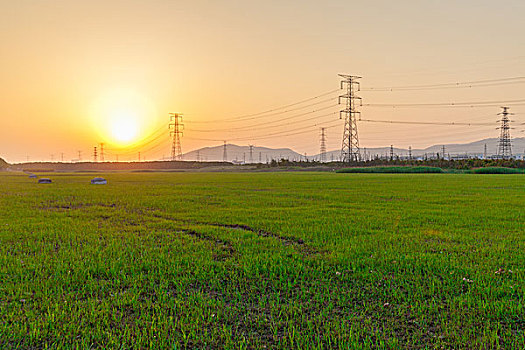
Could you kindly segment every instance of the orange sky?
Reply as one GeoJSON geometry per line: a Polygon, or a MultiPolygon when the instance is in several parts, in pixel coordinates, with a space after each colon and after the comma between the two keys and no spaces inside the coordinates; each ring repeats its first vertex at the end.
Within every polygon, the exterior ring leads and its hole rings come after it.
{"type": "MultiPolygon", "coordinates": [[[[105,142],[112,157],[121,154],[120,160],[134,159],[142,147],[148,160],[170,155],[168,136],[144,147],[135,144],[126,150],[118,150],[109,119],[132,109],[139,126],[138,136],[149,142],[151,133],[166,126],[169,112],[184,112],[185,131],[182,146],[184,153],[196,148],[222,144],[221,140],[242,145],[289,147],[301,153],[319,153],[318,126],[337,123],[337,115],[301,122],[317,114],[294,119],[291,125],[269,128],[249,127],[250,123],[273,122],[291,115],[285,113],[246,122],[220,120],[266,110],[317,95],[339,87],[338,73],[360,74],[363,88],[443,83],[525,76],[525,3],[520,0],[489,1],[485,0],[445,1],[212,1],[35,1],[2,1],[0,12],[0,156],[9,161],[60,159],[62,152],[66,161],[77,158],[79,149],[85,159],[90,159],[93,146],[105,142]],[[267,135],[306,127],[308,132],[290,136],[267,135]]],[[[470,141],[498,135],[494,127],[469,127],[390,125],[360,122],[358,126],[361,145],[368,147],[389,145],[423,147],[435,144],[470,141]]],[[[525,84],[506,84],[483,87],[435,90],[382,92],[362,91],[363,103],[412,103],[525,99],[525,84]]],[[[383,108],[361,107],[365,119],[493,122],[497,120],[498,108],[383,108]]],[[[328,150],[340,148],[343,123],[327,130],[328,150]]],[[[525,122],[525,105],[511,107],[516,122],[525,122]]],[[[525,136],[518,125],[514,136],[525,136]]],[[[318,114],[339,110],[334,107],[318,114]]],[[[298,112],[312,111],[313,106],[298,112]]]]}

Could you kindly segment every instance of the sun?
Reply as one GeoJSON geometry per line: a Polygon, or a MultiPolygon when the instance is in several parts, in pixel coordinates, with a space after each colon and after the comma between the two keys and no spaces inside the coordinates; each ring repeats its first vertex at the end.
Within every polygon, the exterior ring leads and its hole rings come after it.
{"type": "Polygon", "coordinates": [[[153,104],[148,98],[134,90],[127,88],[112,88],[114,89],[104,91],[97,100],[93,103],[91,111],[93,128],[98,135],[99,141],[108,143],[120,148],[139,144],[151,131],[158,122],[159,117],[153,104]]]}
{"type": "Polygon", "coordinates": [[[112,138],[118,142],[123,144],[132,142],[138,138],[139,134],[139,126],[140,122],[137,117],[132,111],[117,111],[114,115],[110,117],[109,126],[112,138]]]}

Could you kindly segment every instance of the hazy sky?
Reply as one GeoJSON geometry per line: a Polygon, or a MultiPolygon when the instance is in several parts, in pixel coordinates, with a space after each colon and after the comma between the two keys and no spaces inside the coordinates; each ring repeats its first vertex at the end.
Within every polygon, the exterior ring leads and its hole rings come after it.
{"type": "MultiPolygon", "coordinates": [[[[320,1],[146,1],[0,0],[0,156],[10,161],[59,159],[62,152],[66,161],[77,158],[79,149],[84,159],[90,159],[93,147],[105,141],[111,158],[120,153],[121,160],[134,159],[141,148],[148,160],[169,155],[168,112],[184,113],[183,151],[222,144],[221,140],[242,145],[289,147],[301,153],[315,154],[319,149],[319,125],[339,125],[327,129],[328,150],[340,148],[343,125],[337,115],[325,116],[340,109],[331,101],[294,111],[247,121],[232,121],[236,116],[260,112],[321,94],[339,87],[338,73],[361,75],[362,88],[435,84],[525,76],[525,2],[521,0],[502,0],[320,1]],[[144,146],[134,145],[119,151],[124,142],[117,143],[119,127],[148,143],[144,146]],[[165,127],[165,137],[154,141],[150,134],[165,127]],[[325,107],[322,111],[290,119],[285,118],[325,107]],[[298,129],[307,133],[286,135],[298,129]],[[262,127],[250,126],[269,122],[262,127]]],[[[495,125],[470,127],[423,125],[395,125],[360,122],[358,126],[361,146],[425,147],[434,144],[470,141],[499,135],[495,125]]],[[[380,92],[362,91],[363,104],[420,103],[511,100],[525,99],[525,83],[466,88],[380,92]]],[[[387,108],[362,106],[363,119],[390,120],[495,122],[500,108],[387,108]]],[[[525,121],[525,104],[512,106],[516,123],[525,121]]],[[[516,125],[512,136],[524,136],[523,127],[516,125]]]]}

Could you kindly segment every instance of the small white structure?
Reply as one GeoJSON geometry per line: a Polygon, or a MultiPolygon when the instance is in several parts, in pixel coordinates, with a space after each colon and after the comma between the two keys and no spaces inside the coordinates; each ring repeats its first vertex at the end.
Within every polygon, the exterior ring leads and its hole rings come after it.
{"type": "Polygon", "coordinates": [[[33,174],[29,174],[29,178],[32,179],[36,179],[37,177],[37,175],[33,174]]]}
{"type": "Polygon", "coordinates": [[[105,185],[107,184],[107,180],[101,177],[96,177],[91,180],[91,184],[98,185],[105,185]]]}
{"type": "Polygon", "coordinates": [[[52,182],[52,180],[48,178],[42,178],[38,180],[38,183],[41,184],[51,184],[52,182]]]}

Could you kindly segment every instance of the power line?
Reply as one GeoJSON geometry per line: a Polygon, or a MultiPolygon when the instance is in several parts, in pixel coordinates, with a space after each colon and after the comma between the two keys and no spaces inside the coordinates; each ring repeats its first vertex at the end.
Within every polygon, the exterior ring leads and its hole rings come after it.
{"type": "MultiPolygon", "coordinates": [[[[277,112],[248,118],[226,120],[222,119],[216,120],[219,122],[231,122],[229,123],[238,122],[242,122],[250,120],[260,120],[261,118],[265,118],[280,115],[299,110],[325,103],[330,101],[334,101],[338,99],[338,97],[332,97],[334,98],[324,99],[324,100],[309,104],[295,108],[289,109],[282,111],[277,112]]],[[[209,122],[200,121],[186,120],[186,123],[195,124],[206,124],[209,122]]]]}
{"type": "Polygon", "coordinates": [[[481,106],[496,105],[506,103],[520,103],[525,102],[525,99],[517,99],[515,100],[501,100],[485,101],[463,102],[455,102],[433,103],[413,103],[391,104],[378,103],[370,104],[363,104],[363,106],[368,107],[394,107],[392,108],[401,107],[428,107],[439,106],[456,107],[461,107],[468,106],[466,107],[477,106],[481,106]]]}
{"type": "MultiPolygon", "coordinates": [[[[265,136],[257,137],[244,137],[231,139],[228,141],[238,141],[257,140],[261,140],[274,138],[279,137],[283,137],[301,134],[312,132],[311,128],[319,126],[317,124],[312,125],[295,129],[296,131],[299,130],[309,129],[311,130],[290,133],[290,130],[286,131],[267,134],[265,136]]],[[[206,138],[200,138],[186,137],[191,140],[208,141],[222,141],[222,140],[206,138]]],[[[327,124],[331,126],[324,127],[327,129],[339,126],[340,121],[336,121],[338,125],[327,124]]]]}
{"type": "MultiPolygon", "coordinates": [[[[254,127],[258,127],[262,126],[269,125],[283,121],[301,117],[307,115],[315,113],[338,106],[338,104],[334,104],[328,106],[307,112],[302,113],[293,115],[288,117],[282,118],[279,120],[265,122],[254,124],[248,126],[236,127],[224,129],[186,129],[187,131],[198,132],[210,132],[233,131],[250,130],[254,128],[254,127]]],[[[297,122],[292,122],[294,123],[289,123],[281,124],[259,128],[259,130],[261,129],[277,127],[285,125],[295,124],[297,122]]],[[[323,116],[332,115],[338,113],[337,112],[319,116],[315,116],[311,118],[307,119],[303,119],[303,121],[308,120],[316,119],[323,116]]]]}
{"type": "MultiPolygon", "coordinates": [[[[304,108],[326,102],[331,100],[335,100],[337,97],[314,103],[309,105],[294,109],[276,113],[272,114],[269,114],[280,110],[298,105],[335,93],[341,89],[334,89],[318,95],[285,105],[277,107],[260,112],[242,115],[230,118],[216,119],[216,121],[221,122],[240,121],[264,118],[304,108]]],[[[202,121],[186,121],[192,123],[209,123],[202,121]]]]}
{"type": "Polygon", "coordinates": [[[492,126],[495,124],[493,123],[474,123],[452,122],[428,122],[406,121],[383,120],[361,119],[360,119],[359,122],[383,123],[394,124],[401,124],[424,125],[440,125],[463,126],[481,126],[479,125],[488,126],[492,126]]]}
{"type": "Polygon", "coordinates": [[[365,88],[361,91],[385,91],[408,90],[417,90],[450,88],[465,87],[475,87],[476,85],[485,86],[497,85],[506,84],[525,83],[525,77],[521,76],[514,77],[495,79],[483,80],[460,82],[443,83],[437,84],[415,85],[398,86],[386,87],[377,87],[365,88]]]}

